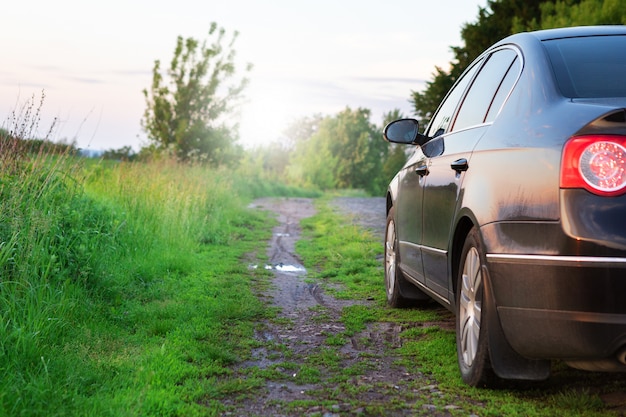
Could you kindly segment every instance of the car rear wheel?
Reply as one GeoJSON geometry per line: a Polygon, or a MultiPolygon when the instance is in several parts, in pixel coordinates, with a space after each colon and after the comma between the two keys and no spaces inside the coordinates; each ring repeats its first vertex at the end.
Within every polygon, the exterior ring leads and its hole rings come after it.
{"type": "Polygon", "coordinates": [[[493,374],[489,356],[487,318],[484,309],[487,305],[484,276],[483,272],[485,268],[484,253],[478,231],[474,227],[466,238],[462,252],[458,273],[457,290],[456,339],[458,361],[463,381],[471,386],[487,385],[493,374]]]}

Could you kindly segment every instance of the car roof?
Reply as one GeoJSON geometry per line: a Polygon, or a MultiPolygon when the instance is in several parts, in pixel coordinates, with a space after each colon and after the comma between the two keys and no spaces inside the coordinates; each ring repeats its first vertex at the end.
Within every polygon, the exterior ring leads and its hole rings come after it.
{"type": "Polygon", "coordinates": [[[522,32],[511,35],[497,42],[484,52],[487,53],[494,48],[507,44],[511,44],[524,45],[526,49],[532,45],[536,45],[543,41],[568,38],[597,36],[620,35],[626,35],[626,25],[601,25],[599,26],[584,26],[561,28],[541,30],[529,32],[522,32]]]}
{"type": "Polygon", "coordinates": [[[616,35],[626,35],[626,25],[604,25],[600,26],[585,26],[551,29],[541,30],[530,32],[523,32],[511,35],[494,44],[499,45],[505,43],[514,43],[523,39],[533,39],[541,41],[556,39],[579,37],[616,35]]]}
{"type": "Polygon", "coordinates": [[[600,26],[584,26],[563,28],[543,30],[532,32],[529,33],[542,41],[553,39],[576,37],[596,36],[615,35],[626,35],[626,25],[602,25],[600,26]]]}

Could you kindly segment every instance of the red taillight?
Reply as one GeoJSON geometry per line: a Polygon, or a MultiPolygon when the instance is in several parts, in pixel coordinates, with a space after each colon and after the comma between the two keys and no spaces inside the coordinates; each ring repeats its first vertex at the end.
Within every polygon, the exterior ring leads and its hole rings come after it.
{"type": "Polygon", "coordinates": [[[565,144],[562,157],[560,188],[583,188],[595,194],[606,196],[618,195],[626,192],[626,136],[610,135],[577,136],[572,138],[565,144]]]}

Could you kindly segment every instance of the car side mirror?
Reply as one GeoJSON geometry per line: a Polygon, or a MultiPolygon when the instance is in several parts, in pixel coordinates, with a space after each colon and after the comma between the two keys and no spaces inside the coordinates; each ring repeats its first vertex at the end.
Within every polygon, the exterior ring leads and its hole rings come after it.
{"type": "Polygon", "coordinates": [[[414,119],[401,119],[390,122],[384,129],[383,136],[386,141],[394,143],[422,145],[427,142],[429,138],[419,133],[419,122],[414,119]]]}

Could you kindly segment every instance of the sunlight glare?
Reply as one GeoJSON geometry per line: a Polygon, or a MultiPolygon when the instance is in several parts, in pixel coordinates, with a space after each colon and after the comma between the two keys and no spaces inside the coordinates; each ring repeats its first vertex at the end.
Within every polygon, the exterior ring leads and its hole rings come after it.
{"type": "Polygon", "coordinates": [[[266,86],[259,87],[255,88],[251,86],[248,96],[248,102],[243,106],[241,118],[240,133],[240,141],[243,146],[248,147],[253,147],[261,145],[265,145],[280,140],[282,134],[288,126],[297,116],[293,96],[286,87],[272,83],[266,86]]]}

